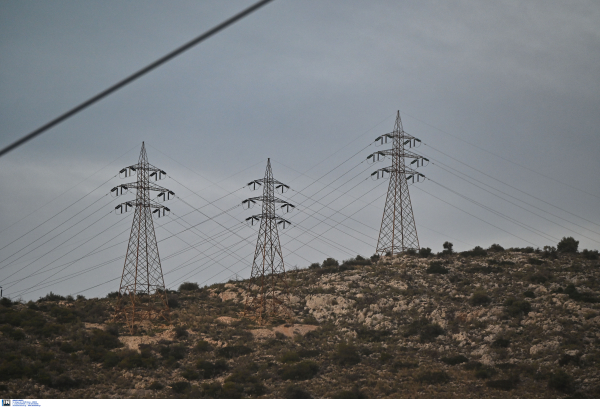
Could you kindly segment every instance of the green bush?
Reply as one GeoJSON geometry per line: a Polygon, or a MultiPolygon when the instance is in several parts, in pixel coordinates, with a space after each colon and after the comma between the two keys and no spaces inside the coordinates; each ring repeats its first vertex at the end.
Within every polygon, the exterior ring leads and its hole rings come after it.
{"type": "Polygon", "coordinates": [[[527,298],[533,298],[531,299],[535,298],[535,293],[533,291],[529,290],[528,290],[524,292],[523,296],[527,298]]]}
{"type": "Polygon", "coordinates": [[[497,244],[493,244],[486,250],[493,252],[502,252],[505,250],[501,245],[497,244]]]}
{"type": "Polygon", "coordinates": [[[472,294],[472,295],[469,301],[472,306],[487,305],[491,303],[491,299],[485,292],[481,291],[477,291],[472,294]]]}
{"type": "Polygon", "coordinates": [[[429,384],[443,384],[449,382],[451,378],[446,372],[442,371],[426,371],[420,373],[416,378],[417,381],[429,384]]]}
{"type": "Polygon", "coordinates": [[[355,345],[346,343],[347,342],[341,342],[336,346],[336,350],[333,355],[332,358],[337,364],[342,365],[354,365],[360,362],[360,358],[357,347],[355,345]]]}
{"type": "Polygon", "coordinates": [[[281,363],[292,363],[300,361],[300,357],[297,352],[293,351],[289,351],[285,353],[284,353],[279,359],[281,363]]]}
{"type": "Polygon", "coordinates": [[[418,253],[420,258],[428,258],[431,254],[431,248],[420,248],[418,253]]]}
{"type": "Polygon", "coordinates": [[[531,303],[525,300],[518,300],[512,297],[507,299],[504,303],[505,311],[509,316],[514,317],[518,317],[526,315],[532,310],[531,303]]]}
{"type": "Polygon", "coordinates": [[[184,338],[188,336],[188,332],[186,328],[182,326],[178,326],[174,328],[175,336],[175,337],[179,339],[184,338]]]}
{"type": "Polygon", "coordinates": [[[93,329],[91,333],[92,333],[91,340],[91,344],[96,347],[101,347],[108,350],[122,347],[123,345],[119,339],[115,336],[103,330],[99,329],[93,329]]]}
{"type": "Polygon", "coordinates": [[[285,389],[283,395],[284,398],[289,399],[312,399],[312,398],[311,394],[301,387],[295,384],[289,384],[285,389]]]}
{"type": "Polygon", "coordinates": [[[233,346],[228,346],[218,349],[216,353],[218,357],[222,357],[230,359],[236,357],[252,353],[252,349],[246,346],[242,345],[231,345],[233,346]]]}
{"type": "Polygon", "coordinates": [[[395,361],[392,366],[395,369],[410,369],[415,368],[419,366],[418,362],[406,361],[395,361]]]}
{"type": "Polygon", "coordinates": [[[463,355],[455,355],[457,356],[446,357],[442,357],[441,359],[444,363],[452,366],[467,362],[470,360],[463,355]]]}
{"type": "Polygon", "coordinates": [[[579,241],[577,241],[572,237],[563,237],[559,243],[557,245],[557,250],[558,252],[567,253],[577,253],[579,241]]]}
{"type": "Polygon", "coordinates": [[[548,386],[552,389],[565,393],[570,394],[575,390],[574,385],[574,380],[569,374],[562,370],[559,370],[551,375],[548,382],[548,386]]]}
{"type": "Polygon", "coordinates": [[[198,283],[188,282],[184,282],[179,286],[178,291],[199,291],[200,289],[198,285],[198,283]]]}
{"type": "Polygon", "coordinates": [[[351,390],[343,390],[335,393],[330,397],[333,399],[367,399],[367,397],[363,392],[358,389],[358,386],[356,386],[351,390]]]}
{"type": "Polygon", "coordinates": [[[128,350],[121,352],[120,356],[122,358],[118,365],[120,367],[125,369],[140,368],[152,368],[156,366],[157,362],[155,358],[152,355],[151,351],[147,349],[143,349],[140,353],[132,350],[128,350]]]}
{"type": "Polygon", "coordinates": [[[368,259],[363,258],[362,256],[358,255],[356,258],[343,261],[342,265],[338,267],[340,271],[344,271],[348,270],[353,269],[357,266],[363,266],[370,265],[371,261],[368,259]]]}
{"type": "Polygon", "coordinates": [[[65,297],[55,294],[52,292],[51,292],[44,297],[40,297],[37,302],[48,301],[58,302],[59,301],[65,301],[66,299],[65,297]]]}
{"type": "Polygon", "coordinates": [[[339,265],[338,261],[332,258],[328,258],[322,262],[322,268],[337,268],[339,265]]]}
{"type": "Polygon", "coordinates": [[[308,267],[311,271],[312,270],[320,269],[321,267],[322,266],[318,263],[313,263],[308,267]]]}
{"type": "Polygon", "coordinates": [[[472,250],[468,251],[462,252],[459,254],[463,257],[482,257],[487,256],[487,251],[479,246],[475,246],[472,250]]]}
{"type": "Polygon", "coordinates": [[[453,243],[447,241],[443,243],[443,249],[442,254],[452,254],[453,252],[453,243]]]}
{"type": "Polygon", "coordinates": [[[81,380],[74,379],[69,376],[65,374],[59,376],[54,380],[53,380],[50,386],[59,390],[62,391],[80,387],[81,385],[81,380]]]}
{"type": "Polygon", "coordinates": [[[511,378],[488,381],[486,384],[488,387],[496,389],[501,390],[509,391],[515,389],[520,380],[518,376],[516,376],[511,378]]]}
{"type": "Polygon", "coordinates": [[[50,311],[50,315],[56,318],[56,322],[64,324],[65,323],[72,323],[77,321],[78,317],[76,313],[71,309],[55,306],[50,311]]]}
{"type": "Polygon", "coordinates": [[[358,339],[370,342],[382,342],[391,335],[391,331],[387,330],[381,330],[369,329],[363,326],[361,326],[356,330],[358,339]]]}
{"type": "Polygon", "coordinates": [[[311,379],[316,376],[319,370],[319,367],[317,363],[311,360],[306,360],[288,366],[284,366],[282,370],[281,377],[285,380],[307,380],[311,379]]]}
{"type": "Polygon", "coordinates": [[[196,366],[203,379],[208,379],[213,378],[227,371],[230,368],[224,360],[218,360],[214,363],[201,359],[196,362],[196,366]]]}
{"type": "Polygon", "coordinates": [[[174,360],[179,360],[184,359],[187,353],[187,349],[184,345],[180,344],[174,345],[164,345],[159,348],[159,352],[164,359],[171,360],[176,361],[174,360]]]}
{"type": "Polygon", "coordinates": [[[599,258],[599,254],[598,250],[591,250],[585,249],[582,251],[582,255],[585,259],[590,260],[596,260],[599,258]]]}
{"type": "Polygon", "coordinates": [[[426,273],[431,274],[447,274],[449,271],[449,269],[443,266],[441,262],[431,262],[426,270],[426,273]]]}
{"type": "Polygon", "coordinates": [[[496,375],[498,373],[497,372],[494,368],[480,364],[480,366],[475,369],[475,377],[479,379],[488,379],[496,375]]]}
{"type": "Polygon", "coordinates": [[[494,348],[508,348],[510,345],[510,340],[505,338],[498,338],[494,340],[491,345],[494,348]]]}
{"type": "Polygon", "coordinates": [[[529,257],[527,260],[528,263],[534,265],[541,265],[547,262],[543,261],[545,260],[538,259],[534,257],[529,257]]]}
{"type": "Polygon", "coordinates": [[[199,352],[205,352],[210,351],[212,347],[211,347],[210,343],[205,340],[199,340],[194,348],[194,349],[199,352]]]}
{"type": "Polygon", "coordinates": [[[161,390],[165,387],[164,384],[161,383],[157,381],[153,381],[147,388],[150,390],[161,390]]]}
{"type": "Polygon", "coordinates": [[[579,292],[573,284],[569,284],[564,290],[564,293],[569,295],[570,298],[576,301],[586,302],[591,303],[596,303],[600,301],[597,297],[592,294],[579,292]]]}
{"type": "Polygon", "coordinates": [[[20,340],[25,339],[26,336],[22,329],[16,329],[9,325],[3,325],[0,327],[0,331],[5,335],[11,338],[11,339],[19,341],[20,340]]]}
{"type": "Polygon", "coordinates": [[[424,318],[416,320],[409,324],[407,328],[403,333],[404,337],[414,336],[418,334],[421,342],[430,342],[434,340],[439,336],[445,333],[444,329],[436,323],[430,323],[430,321],[424,318]]]}
{"type": "Polygon", "coordinates": [[[4,306],[5,307],[10,307],[14,304],[13,303],[9,298],[3,297],[4,298],[0,299],[0,305],[4,306]]]}
{"type": "Polygon", "coordinates": [[[120,354],[115,352],[109,351],[104,354],[103,359],[103,366],[106,368],[111,368],[117,366],[121,362],[122,358],[120,354]]]}
{"type": "Polygon", "coordinates": [[[200,378],[200,372],[196,369],[190,366],[186,366],[183,370],[181,374],[185,379],[190,380],[196,380],[200,378]]]}
{"type": "Polygon", "coordinates": [[[215,382],[211,383],[202,383],[201,388],[202,386],[202,393],[203,397],[210,398],[216,398],[220,397],[222,390],[222,385],[218,382],[215,382]]]}
{"type": "Polygon", "coordinates": [[[377,263],[379,260],[381,256],[379,254],[375,254],[371,256],[370,259],[372,263],[377,263]]]}
{"type": "Polygon", "coordinates": [[[187,381],[179,381],[171,384],[170,387],[171,387],[173,392],[179,394],[183,393],[191,389],[191,384],[187,381]]]}

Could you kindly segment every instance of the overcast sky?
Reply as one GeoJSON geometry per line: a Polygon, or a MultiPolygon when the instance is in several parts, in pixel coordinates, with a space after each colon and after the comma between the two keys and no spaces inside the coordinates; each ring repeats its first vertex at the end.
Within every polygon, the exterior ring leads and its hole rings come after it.
{"type": "MultiPolygon", "coordinates": [[[[172,177],[160,182],[178,194],[169,205],[175,215],[155,221],[167,287],[175,288],[185,280],[205,284],[249,276],[257,229],[244,226],[243,219],[261,210],[259,205],[245,212],[236,204],[262,192],[243,189],[247,182],[263,176],[267,158],[271,158],[275,177],[293,187],[284,197],[299,206],[289,217],[295,227],[282,231],[281,239],[287,268],[300,267],[332,257],[341,260],[357,255],[370,256],[375,250],[387,185],[366,178],[387,161],[371,166],[361,162],[378,147],[370,145],[377,136],[392,130],[396,111],[400,110],[405,130],[425,143],[414,151],[430,158],[433,163],[422,170],[431,179],[410,189],[420,243],[438,253],[447,239],[460,251],[498,243],[505,247],[554,245],[564,236],[575,236],[581,248],[600,249],[600,142],[600,3],[591,1],[470,2],[278,0],[18,149],[0,158],[0,282],[6,295],[34,299],[49,292],[98,296],[118,289],[132,217],[108,214],[118,203],[134,196],[113,199],[105,194],[122,180],[114,177],[120,169],[137,161],[142,141],[146,142],[150,161],[172,177]]],[[[3,147],[248,6],[252,1],[144,1],[0,1],[0,143],[3,147]]]]}

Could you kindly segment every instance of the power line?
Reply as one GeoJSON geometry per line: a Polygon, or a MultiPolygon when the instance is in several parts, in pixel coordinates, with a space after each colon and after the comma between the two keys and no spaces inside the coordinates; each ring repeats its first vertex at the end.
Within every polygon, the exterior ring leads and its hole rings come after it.
{"type": "Polygon", "coordinates": [[[70,110],[39,128],[17,140],[1,150],[0,151],[0,157],[41,134],[58,124],[104,98],[109,95],[139,78],[210,37],[243,18],[272,1],[273,0],[261,0],[230,18],[221,23],[157,60],[103,91],[70,110]]]}

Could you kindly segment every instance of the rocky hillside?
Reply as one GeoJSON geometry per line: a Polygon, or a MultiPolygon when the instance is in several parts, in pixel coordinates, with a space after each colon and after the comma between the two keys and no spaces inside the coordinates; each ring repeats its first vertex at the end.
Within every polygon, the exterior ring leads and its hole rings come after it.
{"type": "Polygon", "coordinates": [[[425,251],[370,260],[359,256],[340,265],[331,259],[304,270],[289,270],[288,279],[293,321],[272,321],[271,325],[259,326],[241,317],[246,283],[234,281],[202,288],[190,282],[170,294],[172,322],[143,323],[137,335],[131,336],[123,325],[108,322],[115,299],[64,298],[51,294],[35,302],[13,303],[5,299],[0,307],[1,348],[0,387],[4,398],[220,398],[458,398],[527,398],[600,397],[600,263],[597,252],[559,253],[550,248],[542,252],[529,249],[504,250],[496,244],[486,251],[480,248],[458,254],[448,250],[435,256],[425,251]]]}

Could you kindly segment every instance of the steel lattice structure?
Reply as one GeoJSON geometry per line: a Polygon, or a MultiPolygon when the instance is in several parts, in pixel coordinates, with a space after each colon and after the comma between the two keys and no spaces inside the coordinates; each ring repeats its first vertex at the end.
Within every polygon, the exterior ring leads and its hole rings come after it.
{"type": "Polygon", "coordinates": [[[377,162],[389,155],[392,159],[392,165],[376,171],[371,174],[374,179],[390,177],[389,183],[376,252],[384,254],[390,253],[395,254],[411,249],[417,250],[420,248],[408,186],[408,182],[419,182],[425,179],[424,175],[409,166],[414,165],[420,167],[426,165],[429,160],[422,156],[408,152],[408,148],[417,147],[421,141],[407,133],[403,129],[399,111],[398,111],[393,132],[377,137],[376,142],[383,144],[392,141],[393,149],[382,150],[369,155],[367,159],[373,162],[377,162]],[[405,165],[405,158],[411,159],[410,165],[405,165]]]}
{"type": "Polygon", "coordinates": [[[169,310],[164,281],[153,221],[153,214],[158,217],[167,215],[170,210],[156,201],[150,198],[150,191],[158,192],[157,199],[167,200],[174,196],[174,192],[164,188],[151,181],[152,177],[156,182],[165,176],[166,172],[148,163],[147,153],[143,142],[138,163],[120,170],[120,176],[125,177],[137,174],[137,182],[122,184],[112,189],[111,193],[116,196],[120,196],[130,190],[136,190],[136,199],[118,205],[114,210],[118,213],[124,213],[133,210],[134,214],[126,256],[119,291],[119,298],[116,309],[116,319],[125,321],[133,333],[136,328],[136,321],[157,319],[163,318],[169,322],[169,310]]]}
{"type": "Polygon", "coordinates": [[[290,317],[291,315],[287,307],[288,302],[288,288],[285,279],[285,267],[277,228],[288,226],[290,222],[276,215],[276,204],[286,212],[291,211],[295,206],[281,199],[275,197],[275,190],[286,191],[289,187],[273,178],[270,160],[269,158],[264,178],[253,181],[247,184],[254,190],[263,185],[263,193],[261,197],[256,197],[244,200],[242,204],[248,208],[258,201],[262,201],[262,214],[249,217],[245,220],[251,224],[260,221],[260,225],[250,279],[248,283],[248,294],[245,304],[245,315],[262,323],[273,317],[290,317]]]}

